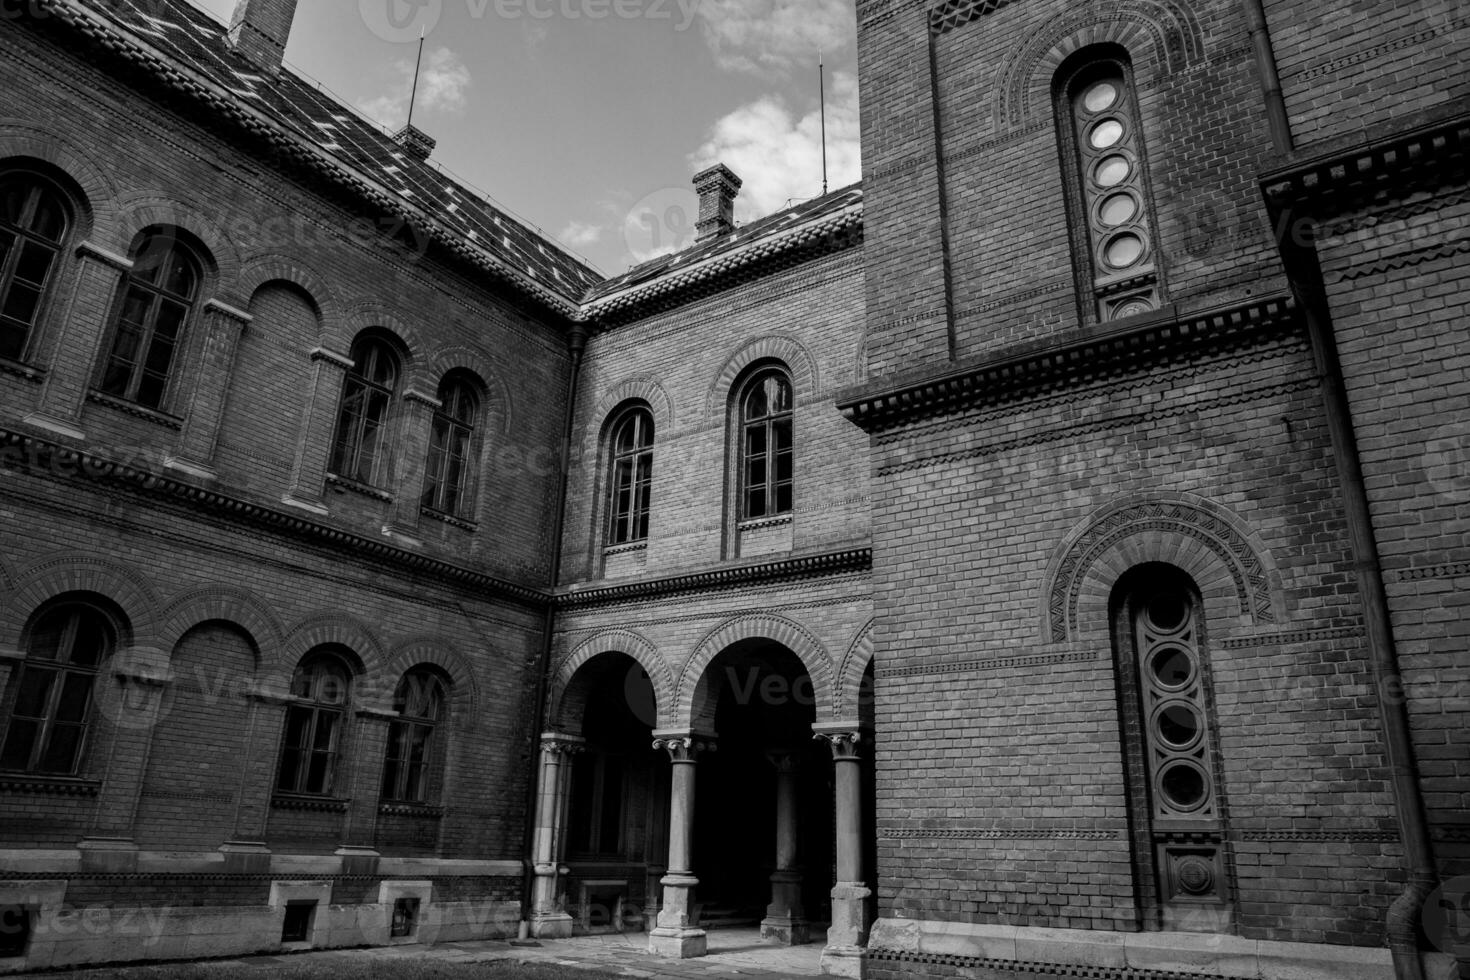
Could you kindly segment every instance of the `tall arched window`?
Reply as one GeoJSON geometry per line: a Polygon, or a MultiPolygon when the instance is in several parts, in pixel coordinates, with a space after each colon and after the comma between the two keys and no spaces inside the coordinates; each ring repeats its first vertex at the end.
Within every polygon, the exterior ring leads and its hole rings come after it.
{"type": "Polygon", "coordinates": [[[793,399],[790,378],[781,369],[767,369],[756,374],[744,386],[740,400],[741,438],[741,519],[753,519],[789,513],[794,503],[793,399]]]}
{"type": "Polygon", "coordinates": [[[341,657],[328,649],[307,654],[296,670],[291,685],[292,702],[287,706],[286,727],[278,773],[277,787],[280,791],[308,794],[331,795],[341,753],[341,745],[350,693],[350,672],[341,657]]]}
{"type": "Polygon", "coordinates": [[[331,472],[340,477],[372,486],[380,475],[379,470],[387,451],[389,417],[400,379],[400,367],[398,357],[384,339],[369,336],[358,338],[351,350],[353,365],[344,382],[330,466],[331,472]]]}
{"type": "Polygon", "coordinates": [[[610,546],[647,540],[650,517],[654,434],[654,422],[651,412],[642,407],[632,407],[616,419],[612,428],[611,447],[609,518],[607,542],[610,546]]]}
{"type": "Polygon", "coordinates": [[[383,799],[400,802],[423,803],[429,799],[431,762],[437,749],[436,735],[443,718],[446,695],[445,683],[437,674],[427,670],[414,670],[404,675],[395,693],[394,710],[398,717],[390,722],[381,794],[383,799]]]}
{"type": "Polygon", "coordinates": [[[1151,229],[1151,206],[1142,133],[1126,53],[1110,46],[1099,49],[1066,76],[1058,102],[1059,128],[1068,147],[1063,153],[1073,183],[1074,237],[1079,247],[1079,274],[1090,280],[1079,286],[1089,292],[1097,319],[1109,322],[1159,308],[1162,291],[1156,254],[1156,238],[1151,229]]]}
{"type": "Polygon", "coordinates": [[[99,386],[102,392],[155,409],[163,408],[176,356],[200,290],[201,272],[197,259],[171,235],[162,232],[149,235],[134,256],[134,267],[128,275],[114,313],[111,344],[99,386]]]}
{"type": "Polygon", "coordinates": [[[433,414],[430,446],[426,464],[426,478],[422,506],[438,513],[463,517],[469,509],[470,476],[473,470],[474,438],[480,403],[478,395],[470,382],[463,378],[448,377],[441,383],[438,393],[440,407],[433,414]]]}
{"type": "Polygon", "coordinates": [[[1133,569],[1118,585],[1115,604],[1115,631],[1127,758],[1137,876],[1144,893],[1139,903],[1147,925],[1179,930],[1215,932],[1230,931],[1231,896],[1225,864],[1225,816],[1211,715],[1210,677],[1201,600],[1191,581],[1172,565],[1152,564],[1133,569]]]}
{"type": "Polygon", "coordinates": [[[42,303],[68,230],[68,213],[62,195],[41,179],[23,172],[11,172],[0,175],[0,357],[18,361],[24,358],[31,332],[38,321],[42,303]]]}
{"type": "Polygon", "coordinates": [[[99,666],[116,650],[118,632],[110,619],[96,608],[85,603],[69,602],[54,606],[39,616],[28,630],[25,643],[26,658],[14,678],[6,704],[9,716],[0,750],[0,770],[72,776],[77,770],[89,721],[93,690],[99,666]]]}

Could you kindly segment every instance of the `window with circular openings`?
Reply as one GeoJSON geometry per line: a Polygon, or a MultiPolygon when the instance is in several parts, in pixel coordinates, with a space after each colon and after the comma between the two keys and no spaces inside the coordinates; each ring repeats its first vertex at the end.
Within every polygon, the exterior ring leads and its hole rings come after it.
{"type": "Polygon", "coordinates": [[[1075,71],[1065,89],[1066,97],[1057,110],[1070,114],[1077,171],[1086,210],[1079,223],[1085,221],[1093,276],[1092,289],[1099,319],[1115,320],[1153,311],[1159,307],[1159,292],[1147,206],[1148,198],[1141,143],[1126,65],[1121,61],[1102,58],[1075,71]]]}

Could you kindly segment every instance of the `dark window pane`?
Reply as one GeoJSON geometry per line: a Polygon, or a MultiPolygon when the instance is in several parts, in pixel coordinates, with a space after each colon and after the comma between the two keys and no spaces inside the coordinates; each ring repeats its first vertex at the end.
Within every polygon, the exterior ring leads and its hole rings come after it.
{"type": "Polygon", "coordinates": [[[186,299],[191,299],[194,293],[197,277],[192,265],[184,255],[176,250],[171,254],[167,267],[167,274],[162,287],[176,296],[186,299]]]}
{"type": "Polygon", "coordinates": [[[65,233],[66,217],[64,208],[60,201],[50,192],[43,190],[40,194],[28,225],[29,230],[39,237],[52,242],[59,242],[65,233]]]}
{"type": "Polygon", "coordinates": [[[752,488],[747,495],[747,517],[754,518],[765,516],[766,512],[766,493],[764,487],[752,488]]]}
{"type": "Polygon", "coordinates": [[[77,616],[76,630],[67,659],[72,664],[87,666],[97,666],[106,655],[112,643],[110,630],[98,615],[87,611],[77,616]]]}
{"type": "Polygon", "coordinates": [[[51,688],[60,671],[27,665],[22,668],[23,672],[13,711],[16,717],[43,718],[46,714],[51,688]]]}
{"type": "Polygon", "coordinates": [[[26,653],[28,658],[35,659],[54,660],[60,657],[62,640],[70,618],[66,609],[59,609],[46,614],[40,618],[32,628],[28,641],[26,653]]]}
{"type": "Polygon", "coordinates": [[[769,404],[767,398],[767,393],[764,385],[758,383],[752,386],[746,401],[745,416],[746,420],[764,419],[769,413],[769,404]]]}
{"type": "Polygon", "coordinates": [[[20,360],[23,354],[28,331],[20,326],[0,319],[0,357],[12,360],[20,360]]]}
{"type": "Polygon", "coordinates": [[[776,502],[775,513],[789,513],[793,508],[793,489],[790,483],[778,485],[776,492],[776,502]]]}
{"type": "Polygon", "coordinates": [[[85,716],[94,675],[68,671],[65,675],[55,717],[59,722],[78,723],[82,722],[85,716]]]}
{"type": "Polygon", "coordinates": [[[16,277],[38,287],[44,285],[49,273],[55,254],[54,250],[35,242],[27,242],[22,247],[16,266],[16,277]]]}
{"type": "Polygon", "coordinates": [[[15,227],[19,227],[26,204],[31,192],[30,182],[20,178],[13,178],[0,185],[0,215],[6,224],[15,227]]]}
{"type": "Polygon", "coordinates": [[[155,408],[161,407],[164,388],[164,382],[161,377],[151,374],[145,374],[140,380],[135,400],[146,407],[155,408]]]}
{"type": "Polygon", "coordinates": [[[40,771],[57,774],[68,774],[74,771],[79,753],[83,728],[78,725],[69,725],[57,724],[52,727],[43,756],[37,767],[40,771]]]}
{"type": "Polygon", "coordinates": [[[32,325],[40,297],[39,289],[15,280],[11,285],[0,314],[26,325],[32,325]]]}
{"type": "Polygon", "coordinates": [[[779,481],[790,481],[793,476],[793,454],[789,451],[779,453],[776,457],[776,479],[779,481]]]}
{"type": "Polygon", "coordinates": [[[330,752],[333,746],[335,733],[339,718],[336,714],[320,710],[317,715],[312,748],[319,752],[330,752]]]}
{"type": "Polygon", "coordinates": [[[328,753],[313,752],[310,756],[308,769],[303,790],[309,793],[326,793],[330,791],[331,767],[331,757],[328,753]]]}
{"type": "Polygon", "coordinates": [[[40,722],[19,718],[13,718],[8,727],[3,745],[0,749],[0,768],[12,770],[24,770],[29,768],[31,756],[40,730],[40,722]]]}

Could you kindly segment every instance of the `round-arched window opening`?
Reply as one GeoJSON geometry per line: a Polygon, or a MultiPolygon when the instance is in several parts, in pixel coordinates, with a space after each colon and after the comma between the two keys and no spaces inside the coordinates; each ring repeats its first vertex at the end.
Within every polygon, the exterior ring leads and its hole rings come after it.
{"type": "Polygon", "coordinates": [[[1209,790],[1207,776],[1198,765],[1190,761],[1178,760],[1168,764],[1159,776],[1159,788],[1166,802],[1175,809],[1186,811],[1198,809],[1206,802],[1209,790]]]}
{"type": "Polygon", "coordinates": [[[1121,120],[1114,118],[1108,118],[1095,125],[1088,134],[1088,139],[1091,146],[1096,149],[1104,149],[1114,146],[1122,140],[1124,135],[1124,127],[1121,120]]]}
{"type": "Polygon", "coordinates": [[[1095,84],[1086,90],[1082,98],[1083,104],[1087,111],[1094,113],[1101,112],[1114,106],[1118,101],[1120,90],[1113,82],[1103,81],[1095,84]]]}
{"type": "Polygon", "coordinates": [[[1194,660],[1182,647],[1168,646],[1155,652],[1150,662],[1150,667],[1155,679],[1160,686],[1168,690],[1179,690],[1188,685],[1194,678],[1194,660]]]}
{"type": "Polygon", "coordinates": [[[1158,735],[1166,744],[1179,749],[1186,749],[1198,741],[1203,729],[1203,722],[1197,710],[1191,705],[1176,702],[1167,705],[1155,715],[1155,724],[1158,735]]]}
{"type": "Polygon", "coordinates": [[[1093,173],[1093,179],[1101,187],[1113,187],[1123,183],[1128,179],[1132,171],[1132,164],[1128,158],[1120,154],[1113,154],[1102,159],[1095,167],[1093,173]]]}
{"type": "Polygon", "coordinates": [[[1135,298],[1124,303],[1115,308],[1112,315],[1112,320],[1120,320],[1132,316],[1152,312],[1155,308],[1148,300],[1141,298],[1135,298]]]}

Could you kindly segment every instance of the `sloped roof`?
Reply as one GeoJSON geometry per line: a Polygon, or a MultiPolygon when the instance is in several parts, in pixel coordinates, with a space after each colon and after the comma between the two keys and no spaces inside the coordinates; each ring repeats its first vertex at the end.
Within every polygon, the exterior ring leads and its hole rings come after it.
{"type": "Polygon", "coordinates": [[[861,184],[854,184],[748,224],[684,250],[650,260],[591,289],[586,297],[584,315],[603,317],[644,306],[678,293],[706,291],[739,270],[784,255],[798,257],[819,249],[855,245],[861,240],[863,194],[861,184]]]}
{"type": "Polygon", "coordinates": [[[88,42],[122,58],[182,94],[230,114],[232,120],[371,201],[413,217],[427,219],[437,241],[574,320],[635,310],[652,298],[664,303],[693,286],[695,295],[738,268],[784,253],[802,255],[813,240],[856,230],[849,243],[860,241],[862,190],[855,184],[747,224],[728,234],[649,261],[607,281],[588,265],[485,199],[482,194],[405,151],[391,136],[288,68],[268,75],[232,49],[224,26],[186,0],[35,0],[38,18],[82,35],[88,42]]]}
{"type": "Polygon", "coordinates": [[[413,208],[432,216],[445,230],[503,263],[507,271],[575,303],[602,275],[484,199],[480,194],[428,164],[410,156],[392,137],[285,67],[275,76],[264,74],[229,45],[224,26],[184,0],[112,0],[102,12],[74,2],[49,3],[61,15],[72,17],[82,29],[114,28],[162,56],[173,66],[207,83],[242,106],[254,110],[304,144],[375,183],[413,208]]]}

